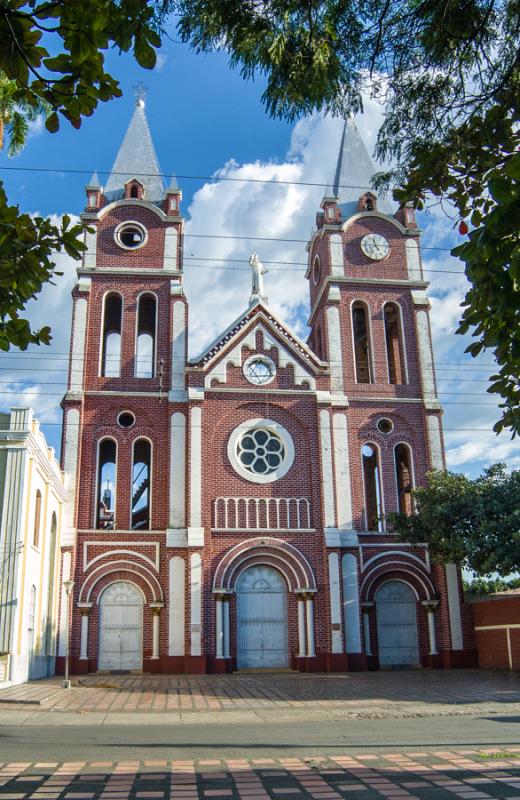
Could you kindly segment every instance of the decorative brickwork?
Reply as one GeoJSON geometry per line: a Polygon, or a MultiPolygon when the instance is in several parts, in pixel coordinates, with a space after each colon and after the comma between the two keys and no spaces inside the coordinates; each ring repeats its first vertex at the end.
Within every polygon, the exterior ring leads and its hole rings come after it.
{"type": "MultiPolygon", "coordinates": [[[[258,298],[195,362],[187,359],[187,304],[182,285],[182,228],[177,187],[157,197],[160,176],[141,103],[129,130],[139,132],[136,142],[145,142],[151,180],[120,185],[112,175],[109,199],[100,187],[84,218],[93,229],[75,290],[69,390],[63,402],[65,417],[63,459],[70,501],[66,547],[73,548],[74,588],[71,652],[76,671],[95,671],[101,663],[132,663],[136,669],[158,672],[231,671],[239,663],[276,667],[284,664],[303,671],[378,668],[381,658],[386,665],[460,666],[474,663],[471,614],[464,605],[457,571],[431,564],[426,548],[399,543],[385,529],[385,513],[398,509],[431,467],[443,467],[441,410],[436,394],[428,316],[415,223],[403,227],[403,210],[394,217],[377,209],[377,197],[365,195],[351,207],[327,197],[309,248],[310,336],[307,346],[258,298]],[[247,370],[253,356],[269,365],[268,379],[256,383],[247,370]],[[102,618],[103,593],[116,583],[121,586],[104,597],[128,597],[128,602],[110,600],[102,618]],[[118,296],[111,309],[107,311],[107,296],[118,296]],[[273,569],[284,579],[272,581],[273,569]],[[142,311],[141,297],[151,298],[142,311]]],[[[118,157],[130,175],[127,139],[118,157]]]]}

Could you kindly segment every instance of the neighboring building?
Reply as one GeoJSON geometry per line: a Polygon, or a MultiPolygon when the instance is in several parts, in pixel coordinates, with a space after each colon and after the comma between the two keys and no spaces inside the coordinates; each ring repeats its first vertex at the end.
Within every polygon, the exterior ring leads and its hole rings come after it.
{"type": "Polygon", "coordinates": [[[0,685],[6,682],[17,683],[54,674],[57,636],[60,535],[60,528],[66,493],[63,484],[63,477],[53,449],[48,447],[31,410],[26,408],[12,408],[10,414],[0,414],[0,685]]]}
{"type": "Polygon", "coordinates": [[[408,207],[394,213],[371,192],[349,187],[367,186],[374,167],[354,125],[345,123],[333,189],[323,200],[309,247],[310,337],[305,344],[269,307],[263,283],[263,267],[255,253],[251,256],[252,292],[246,310],[196,359],[187,359],[188,302],[183,289],[183,220],[179,208],[181,193],[175,181],[164,187],[146,119],[143,101],[139,101],[104,189],[95,174],[87,188],[87,248],[75,290],[68,392],[64,399],[63,465],[70,502],[63,532],[63,577],[75,577],[71,650],[74,671],[139,670],[158,672],[201,672],[260,667],[336,670],[408,665],[463,666],[475,663],[471,616],[463,601],[458,568],[431,565],[426,547],[401,544],[384,530],[384,514],[391,509],[411,510],[411,487],[423,482],[428,469],[445,466],[440,407],[437,396],[429,324],[429,308],[413,209],[408,207]]]}
{"type": "Polygon", "coordinates": [[[487,598],[480,598],[473,600],[473,611],[475,627],[475,634],[479,666],[483,668],[499,668],[513,670],[520,670],[520,588],[507,591],[499,592],[487,598]]]}

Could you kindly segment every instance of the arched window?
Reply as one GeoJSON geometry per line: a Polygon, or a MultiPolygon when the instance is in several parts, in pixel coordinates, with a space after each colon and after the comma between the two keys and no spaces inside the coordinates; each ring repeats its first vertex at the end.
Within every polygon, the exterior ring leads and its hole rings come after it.
{"type": "Polygon", "coordinates": [[[131,529],[150,529],[150,508],[151,486],[151,443],[146,439],[139,439],[134,442],[133,451],[132,484],[131,515],[131,529]]]}
{"type": "Polygon", "coordinates": [[[382,510],[382,492],[378,449],[373,443],[366,443],[362,449],[362,458],[365,500],[365,505],[366,527],[368,531],[379,531],[383,530],[382,510]]]}
{"type": "Polygon", "coordinates": [[[156,299],[154,295],[150,294],[143,294],[139,299],[138,305],[136,351],[135,376],[139,378],[154,378],[155,352],[156,326],[156,299]]]}
{"type": "Polygon", "coordinates": [[[45,651],[47,655],[52,655],[53,651],[54,629],[53,610],[53,606],[56,558],[57,528],[57,520],[56,513],[53,511],[51,519],[49,550],[48,573],[47,602],[47,607],[42,640],[45,644],[45,651]]]}
{"type": "Polygon", "coordinates": [[[364,303],[357,301],[352,305],[352,319],[354,343],[354,353],[356,376],[357,383],[373,383],[371,363],[371,351],[368,321],[367,309],[364,303]]]}
{"type": "Polygon", "coordinates": [[[35,501],[34,527],[33,536],[33,543],[34,547],[39,547],[40,534],[41,516],[41,504],[42,498],[41,493],[38,489],[36,492],[35,501]]]}
{"type": "Polygon", "coordinates": [[[116,443],[113,439],[107,438],[100,441],[99,445],[98,456],[97,496],[96,501],[96,529],[112,530],[115,526],[116,469],[117,459],[117,448],[116,443]]]}
{"type": "Polygon", "coordinates": [[[116,293],[111,293],[105,296],[103,322],[102,347],[101,362],[101,375],[107,377],[119,377],[120,373],[121,347],[122,315],[122,310],[123,306],[122,297],[116,293]]]}
{"type": "Polygon", "coordinates": [[[413,490],[413,478],[410,448],[405,443],[400,443],[395,446],[394,453],[397,486],[398,506],[398,510],[403,513],[410,515],[413,509],[412,488],[413,490]]]}
{"type": "Polygon", "coordinates": [[[138,186],[135,184],[131,186],[130,191],[130,197],[133,198],[138,198],[139,196],[139,190],[138,186]]]}
{"type": "Polygon", "coordinates": [[[406,383],[406,373],[401,323],[399,307],[394,303],[386,303],[384,307],[384,313],[385,335],[389,382],[391,384],[402,384],[406,383]]]}

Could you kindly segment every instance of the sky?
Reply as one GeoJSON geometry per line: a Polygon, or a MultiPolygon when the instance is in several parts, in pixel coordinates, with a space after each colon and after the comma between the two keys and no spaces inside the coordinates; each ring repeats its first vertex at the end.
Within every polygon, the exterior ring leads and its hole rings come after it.
{"type": "MultiPolygon", "coordinates": [[[[302,337],[307,338],[308,301],[305,242],[309,239],[320,200],[333,177],[343,121],[318,115],[302,118],[294,126],[268,117],[261,102],[263,81],[247,82],[228,66],[226,54],[194,55],[184,46],[168,39],[152,72],[140,69],[129,56],[109,55],[106,66],[121,83],[124,98],[102,104],[77,132],[64,121],[58,134],[48,134],[41,124],[35,124],[24,152],[13,160],[0,152],[0,174],[11,202],[17,202],[23,211],[53,216],[80,214],[85,204],[84,186],[95,169],[104,183],[134,110],[134,87],[143,82],[147,87],[146,111],[162,172],[176,175],[183,192],[182,210],[187,220],[184,257],[185,287],[190,306],[190,355],[195,355],[247,307],[250,287],[249,254],[255,249],[269,271],[265,281],[271,307],[302,337]]],[[[474,476],[491,463],[504,460],[510,468],[520,467],[520,447],[507,433],[496,437],[491,428],[500,415],[493,396],[485,393],[494,364],[490,353],[474,359],[463,353],[471,338],[455,335],[466,284],[461,265],[448,251],[461,240],[454,221],[438,206],[419,216],[426,278],[430,281],[431,319],[440,396],[443,407],[448,468],[474,476]]],[[[28,316],[35,327],[52,324],[53,345],[0,355],[0,411],[16,405],[32,405],[48,441],[60,453],[61,399],[64,392],[70,333],[71,304],[70,293],[76,279],[76,264],[64,256],[57,256],[58,269],[64,272],[29,305],[28,316]]],[[[365,113],[355,120],[370,152],[373,148],[383,111],[375,102],[366,100],[365,113]]]]}

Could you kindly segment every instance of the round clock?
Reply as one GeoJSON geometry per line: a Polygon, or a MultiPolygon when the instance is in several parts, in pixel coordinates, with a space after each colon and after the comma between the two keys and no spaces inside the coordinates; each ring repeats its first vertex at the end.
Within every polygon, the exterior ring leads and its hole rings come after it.
{"type": "Polygon", "coordinates": [[[373,260],[381,260],[387,257],[390,252],[390,246],[387,240],[382,235],[376,234],[367,234],[362,239],[360,245],[364,255],[373,260]]]}

